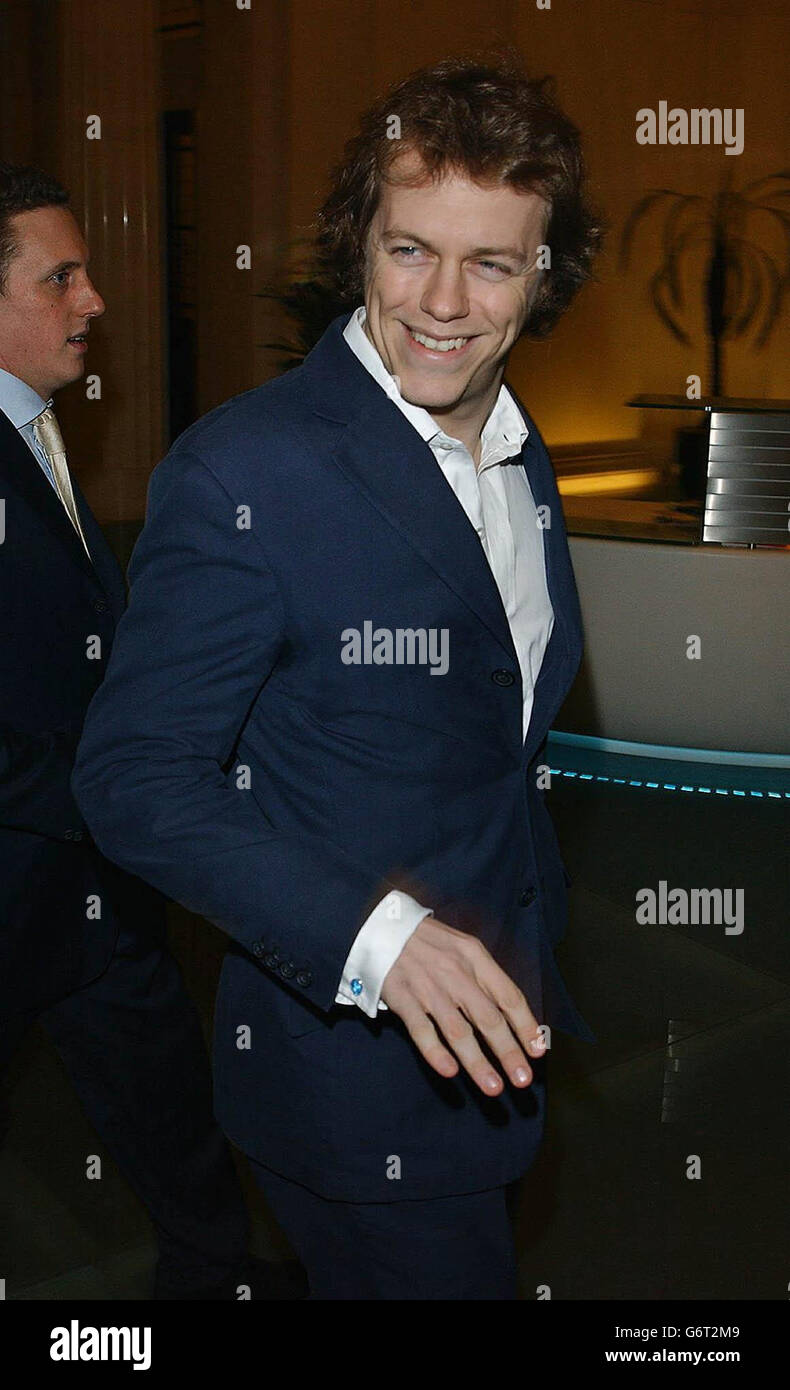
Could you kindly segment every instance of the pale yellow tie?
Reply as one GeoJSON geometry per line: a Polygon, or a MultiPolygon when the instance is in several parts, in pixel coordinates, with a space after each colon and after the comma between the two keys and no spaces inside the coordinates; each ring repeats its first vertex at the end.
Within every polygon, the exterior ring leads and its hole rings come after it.
{"type": "Polygon", "coordinates": [[[33,431],[38,444],[48,458],[60,499],[75,529],[79,535],[89,559],[90,555],[78,514],[68,467],[64,443],[55,413],[51,407],[47,407],[33,422],[33,431]]]}

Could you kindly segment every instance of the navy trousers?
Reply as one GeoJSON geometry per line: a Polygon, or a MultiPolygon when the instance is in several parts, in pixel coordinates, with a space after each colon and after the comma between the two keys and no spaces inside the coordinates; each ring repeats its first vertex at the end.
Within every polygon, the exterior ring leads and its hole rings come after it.
{"type": "Polygon", "coordinates": [[[122,931],[109,966],[99,978],[37,1014],[26,1013],[0,1020],[0,1066],[7,1060],[37,1016],[58,1049],[88,1116],[127,1181],[146,1206],[160,1245],[157,1281],[171,1289],[191,1291],[217,1284],[245,1261],[248,1242],[247,1213],[228,1145],[213,1117],[209,1064],[197,1014],[185,991],[179,971],[159,928],[147,931],[144,925],[122,931]]]}
{"type": "Polygon", "coordinates": [[[307,1270],[312,1300],[511,1300],[517,1298],[517,1264],[508,1206],[513,1193],[504,1187],[458,1196],[384,1203],[352,1203],[326,1199],[251,1160],[251,1168],[271,1210],[307,1270]]]}

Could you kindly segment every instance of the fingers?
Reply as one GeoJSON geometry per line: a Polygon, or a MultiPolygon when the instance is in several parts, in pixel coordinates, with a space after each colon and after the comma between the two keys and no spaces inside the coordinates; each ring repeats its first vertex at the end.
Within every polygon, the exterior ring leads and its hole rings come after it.
{"type": "MultiPolygon", "coordinates": [[[[457,1007],[450,1006],[437,1012],[436,1019],[440,1031],[470,1077],[484,1094],[491,1096],[500,1094],[503,1089],[502,1078],[480,1047],[471,1020],[457,1007]]],[[[519,1087],[528,1086],[532,1079],[532,1072],[523,1053],[517,1046],[502,1016],[491,1006],[491,1020],[486,1026],[481,1020],[481,1012],[478,1008],[476,1027],[493,1049],[513,1084],[519,1087]],[[499,1020],[498,1024],[493,1021],[494,1012],[499,1020]]]]}
{"type": "MultiPolygon", "coordinates": [[[[502,1092],[504,1084],[501,1076],[480,1046],[476,1033],[481,1035],[499,1061],[512,1084],[520,1089],[529,1085],[534,1077],[526,1055],[519,1046],[505,1018],[493,1001],[470,981],[461,1004],[435,991],[432,1001],[424,1004],[406,990],[390,996],[389,1005],[402,1019],[414,1043],[429,1065],[441,1076],[452,1077],[458,1073],[458,1061],[483,1094],[494,1097],[502,1092]]],[[[527,1014],[532,1017],[524,1001],[527,1014]]]]}
{"type": "MultiPolygon", "coordinates": [[[[503,982],[497,999],[473,983],[458,1002],[458,1007],[476,1033],[480,1034],[512,1083],[519,1088],[529,1085],[533,1078],[528,1052],[534,1058],[544,1056],[545,1046],[536,1021],[523,995],[502,971],[503,982]]],[[[491,1064],[485,1062],[484,1054],[476,1046],[473,1052],[464,1036],[463,1043],[475,1064],[476,1074],[481,1073],[481,1057],[486,1066],[485,1090],[490,1094],[495,1093],[490,1081],[491,1064]]]]}
{"type": "Polygon", "coordinates": [[[428,1064],[441,1076],[452,1077],[458,1074],[458,1064],[451,1052],[443,1045],[430,1018],[415,1000],[410,1001],[405,998],[392,999],[389,1005],[398,1015],[404,1023],[413,1041],[428,1064]]]}
{"type": "MultiPolygon", "coordinates": [[[[500,1020],[507,1025],[507,1033],[512,1044],[511,1032],[534,1059],[543,1056],[546,1048],[545,1037],[523,993],[482,947],[482,959],[473,961],[475,978],[480,990],[495,1006],[499,1018],[491,1017],[488,1021],[490,1028],[498,1029],[500,1020]]],[[[494,1037],[490,1037],[486,1027],[487,1014],[479,1011],[474,1023],[491,1043],[498,1056],[502,1055],[494,1037]]]]}
{"type": "Polygon", "coordinates": [[[499,1095],[505,1087],[500,1073],[480,1045],[479,1034],[514,1086],[523,1089],[534,1080],[527,1054],[534,1059],[545,1055],[545,1040],[523,993],[497,964],[480,941],[437,921],[424,920],[409,940],[385,980],[381,997],[402,1019],[422,1056],[440,1076],[456,1076],[459,1063],[485,1096],[499,1095]]]}

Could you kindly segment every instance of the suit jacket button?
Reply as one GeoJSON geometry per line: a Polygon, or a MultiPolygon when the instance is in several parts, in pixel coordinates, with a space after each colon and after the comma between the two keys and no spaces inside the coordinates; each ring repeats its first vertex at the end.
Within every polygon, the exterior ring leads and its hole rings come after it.
{"type": "Polygon", "coordinates": [[[521,893],[520,904],[523,907],[529,907],[535,901],[536,895],[534,888],[530,888],[521,893]]]}
{"type": "Polygon", "coordinates": [[[271,969],[275,969],[278,963],[278,956],[271,952],[267,952],[264,956],[264,964],[271,969]]]}
{"type": "Polygon", "coordinates": [[[491,677],[492,681],[496,684],[503,687],[512,686],[515,682],[515,677],[512,671],[502,668],[498,668],[492,672],[491,677]]]}
{"type": "Polygon", "coordinates": [[[279,965],[279,972],[282,978],[289,979],[293,977],[296,971],[296,969],[293,963],[286,960],[279,965]]]}
{"type": "Polygon", "coordinates": [[[103,613],[108,611],[109,606],[106,600],[99,598],[95,598],[93,601],[93,608],[98,613],[103,613]]]}
{"type": "Polygon", "coordinates": [[[307,970],[301,970],[297,972],[296,979],[296,983],[303,988],[308,988],[312,983],[312,973],[307,970]]]}
{"type": "Polygon", "coordinates": [[[266,949],[264,945],[261,941],[256,941],[252,943],[251,950],[256,957],[259,957],[263,955],[266,949]]]}

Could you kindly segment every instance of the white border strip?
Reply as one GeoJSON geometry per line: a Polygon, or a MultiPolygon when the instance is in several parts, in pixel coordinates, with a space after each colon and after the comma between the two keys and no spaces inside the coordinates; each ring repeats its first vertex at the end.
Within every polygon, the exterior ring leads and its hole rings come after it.
{"type": "Polygon", "coordinates": [[[551,730],[548,736],[549,742],[616,754],[707,764],[718,764],[735,766],[770,767],[790,770],[790,755],[687,748],[623,741],[551,730]]]}

